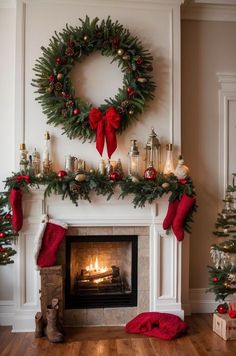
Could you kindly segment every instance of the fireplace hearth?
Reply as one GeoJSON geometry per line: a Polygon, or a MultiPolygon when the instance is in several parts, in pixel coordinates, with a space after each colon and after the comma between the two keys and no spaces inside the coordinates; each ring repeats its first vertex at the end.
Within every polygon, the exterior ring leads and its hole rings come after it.
{"type": "Polygon", "coordinates": [[[116,307],[126,307],[137,306],[137,267],[138,239],[138,235],[113,235],[99,236],[66,236],[66,265],[65,292],[65,309],[74,309],[116,307]]]}

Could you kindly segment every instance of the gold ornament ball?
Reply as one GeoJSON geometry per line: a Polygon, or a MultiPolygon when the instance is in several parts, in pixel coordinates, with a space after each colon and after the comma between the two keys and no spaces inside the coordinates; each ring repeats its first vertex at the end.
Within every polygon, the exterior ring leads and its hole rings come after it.
{"type": "Polygon", "coordinates": [[[161,186],[163,186],[161,187],[165,189],[169,188],[170,184],[168,182],[164,182],[161,186]]]}
{"type": "Polygon", "coordinates": [[[126,54],[125,53],[122,57],[123,60],[130,60],[130,55],[126,54]]]}
{"type": "Polygon", "coordinates": [[[130,113],[128,114],[132,116],[134,114],[134,110],[130,109],[128,113],[130,113]]]}
{"type": "Polygon", "coordinates": [[[35,176],[40,179],[43,178],[43,173],[39,173],[35,176]]]}
{"type": "Polygon", "coordinates": [[[118,49],[117,53],[119,56],[123,56],[124,52],[124,50],[122,49],[118,49]]]}
{"type": "Polygon", "coordinates": [[[87,41],[88,40],[88,36],[86,35],[83,37],[84,41],[87,41]]]}
{"type": "Polygon", "coordinates": [[[80,173],[76,175],[75,179],[77,182],[81,182],[85,181],[86,177],[86,175],[82,173],[80,173]]]}

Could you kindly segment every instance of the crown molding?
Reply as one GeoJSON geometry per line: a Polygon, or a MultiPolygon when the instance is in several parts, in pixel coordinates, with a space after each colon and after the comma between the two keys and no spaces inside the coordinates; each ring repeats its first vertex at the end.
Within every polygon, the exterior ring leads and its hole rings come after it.
{"type": "Polygon", "coordinates": [[[236,22],[236,0],[221,1],[219,0],[188,0],[182,5],[181,12],[181,20],[192,20],[213,21],[236,22]]]}

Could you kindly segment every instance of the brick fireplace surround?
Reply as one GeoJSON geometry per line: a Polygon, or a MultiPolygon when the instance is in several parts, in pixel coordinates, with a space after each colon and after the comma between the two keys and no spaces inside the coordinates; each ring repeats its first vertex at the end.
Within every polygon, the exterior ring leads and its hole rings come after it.
{"type": "MultiPolygon", "coordinates": [[[[34,237],[37,230],[42,212],[48,213],[50,217],[65,222],[70,226],[66,235],[138,235],[138,300],[137,307],[82,309],[64,309],[64,325],[83,326],[94,325],[122,325],[139,313],[145,311],[160,311],[173,313],[184,317],[183,303],[186,295],[188,275],[188,257],[184,261],[183,267],[181,260],[182,249],[189,247],[177,242],[172,234],[166,235],[162,228],[162,222],[168,205],[168,197],[161,198],[157,203],[141,208],[134,209],[130,199],[117,200],[119,193],[108,202],[103,198],[94,196],[93,203],[81,202],[77,208],[68,200],[62,200],[58,195],[45,199],[42,190],[35,190],[24,196],[24,226],[19,239],[18,253],[16,263],[16,280],[21,282],[15,285],[17,299],[17,308],[13,320],[13,331],[34,331],[34,315],[40,309],[39,294],[41,283],[39,272],[35,270],[32,253],[34,242],[34,237]],[[185,271],[184,276],[187,279],[182,281],[182,267],[185,271]]],[[[63,265],[65,244],[65,240],[58,251],[58,265],[63,265]]],[[[61,296],[64,298],[64,291],[61,296]]]]}

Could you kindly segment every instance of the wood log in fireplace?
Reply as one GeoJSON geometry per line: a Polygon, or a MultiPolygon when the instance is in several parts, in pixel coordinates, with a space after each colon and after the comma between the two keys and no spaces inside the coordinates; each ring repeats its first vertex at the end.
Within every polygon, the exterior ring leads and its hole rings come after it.
{"type": "Polygon", "coordinates": [[[75,294],[97,293],[114,292],[121,292],[125,289],[121,279],[119,267],[113,266],[107,270],[109,271],[100,273],[92,272],[92,273],[82,269],[80,276],[78,273],[75,279],[74,286],[74,290],[75,294]]]}
{"type": "Polygon", "coordinates": [[[121,274],[120,273],[119,267],[113,266],[112,266],[105,272],[92,272],[82,269],[80,275],[77,275],[78,280],[82,280],[92,281],[94,280],[112,276],[113,277],[117,277],[121,274]]]}

